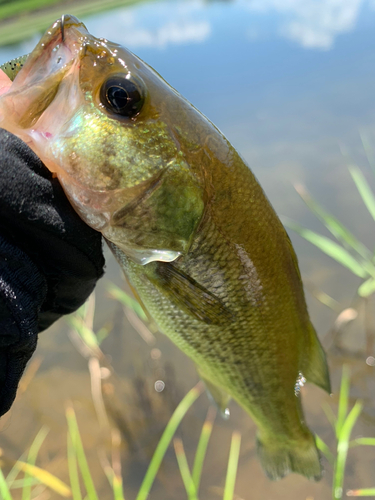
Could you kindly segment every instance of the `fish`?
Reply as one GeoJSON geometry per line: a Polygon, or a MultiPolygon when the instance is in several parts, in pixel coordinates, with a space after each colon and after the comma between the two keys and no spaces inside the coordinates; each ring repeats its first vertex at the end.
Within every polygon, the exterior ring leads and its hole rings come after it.
{"type": "MultiPolygon", "coordinates": [[[[287,233],[250,168],[220,131],[146,63],[122,46],[90,34],[82,22],[66,14],[51,26],[28,56],[4,66],[13,81],[10,90],[0,98],[0,125],[26,142],[58,178],[75,210],[87,224],[102,234],[123,270],[137,298],[159,327],[195,364],[208,390],[225,415],[229,399],[234,399],[252,418],[257,426],[257,450],[262,467],[269,478],[276,481],[293,471],[315,481],[321,479],[322,467],[314,436],[304,421],[300,388],[307,381],[330,393],[330,379],[325,354],[308,314],[297,258],[287,233]]],[[[241,100],[228,83],[228,76],[222,73],[216,81],[223,88],[223,105],[241,100]]]]}

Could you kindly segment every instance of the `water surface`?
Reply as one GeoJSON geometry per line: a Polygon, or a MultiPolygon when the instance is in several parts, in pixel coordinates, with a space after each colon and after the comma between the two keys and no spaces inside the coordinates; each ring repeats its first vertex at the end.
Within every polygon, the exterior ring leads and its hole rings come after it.
{"type": "MultiPolygon", "coordinates": [[[[90,32],[125,45],[147,62],[218,126],[243,156],[258,178],[277,212],[325,234],[324,230],[305,207],[293,187],[294,183],[304,184],[317,199],[349,226],[355,235],[372,249],[375,245],[374,223],[365,209],[348,173],[348,156],[361,167],[370,181],[375,185],[362,145],[360,133],[375,145],[375,110],[374,103],[375,73],[375,2],[358,0],[334,1],[268,0],[213,2],[185,1],[141,3],[83,19],[90,32]]],[[[107,252],[107,274],[98,286],[96,326],[113,323],[113,331],[103,344],[103,349],[110,357],[117,374],[116,381],[106,389],[115,391],[110,413],[123,434],[121,452],[125,490],[130,499],[134,497],[162,429],[179,400],[198,380],[194,365],[162,335],[156,334],[155,344],[148,345],[125,319],[120,305],[108,299],[106,289],[109,279],[124,287],[119,267],[107,252]],[[159,393],[153,388],[157,379],[165,382],[165,390],[159,393]]],[[[25,393],[19,397],[0,434],[0,445],[11,458],[18,458],[44,423],[51,429],[42,458],[46,463],[56,462],[55,472],[68,481],[66,466],[61,466],[65,441],[64,405],[67,400],[74,402],[91,466],[97,477],[102,498],[110,498],[96,449],[110,446],[99,431],[92,403],[87,363],[67,338],[67,325],[61,321],[41,335],[37,355],[41,360],[40,367],[25,393]]],[[[248,416],[233,403],[229,421],[217,420],[203,474],[201,499],[219,499],[224,480],[231,433],[237,428],[242,432],[242,447],[236,491],[240,498],[247,500],[312,499],[329,500],[333,471],[325,460],[326,476],[316,485],[295,474],[278,483],[268,481],[261,470],[254,449],[255,427],[248,416]]],[[[365,399],[365,410],[354,435],[375,436],[374,369],[365,364],[362,314],[344,335],[345,355],[331,349],[329,357],[334,391],[337,396],[342,363],[349,363],[353,372],[353,400],[358,397],[365,399]]],[[[359,284],[358,279],[297,236],[291,234],[307,289],[317,288],[331,295],[339,304],[338,310],[349,306],[359,284]]],[[[330,398],[314,387],[307,386],[302,393],[308,423],[328,444],[333,445],[334,437],[320,405],[329,403],[336,410],[336,396],[330,398]]],[[[375,457],[373,449],[350,450],[345,488],[375,487],[371,462],[375,457]]],[[[167,500],[186,498],[172,449],[167,456],[151,498],[167,500]]],[[[193,453],[209,403],[203,395],[190,412],[180,431],[190,459],[193,453]]],[[[324,306],[307,290],[307,299],[312,319],[322,339],[332,326],[337,313],[324,306]]],[[[30,51],[38,37],[16,46],[0,49],[0,59],[5,60],[30,51]]]]}

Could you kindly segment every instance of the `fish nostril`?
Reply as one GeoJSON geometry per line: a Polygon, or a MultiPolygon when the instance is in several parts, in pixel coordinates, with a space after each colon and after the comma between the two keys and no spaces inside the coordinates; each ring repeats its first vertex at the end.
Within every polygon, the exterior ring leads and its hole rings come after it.
{"type": "Polygon", "coordinates": [[[85,57],[87,53],[88,48],[88,44],[87,43],[83,43],[81,47],[82,57],[85,57]]]}

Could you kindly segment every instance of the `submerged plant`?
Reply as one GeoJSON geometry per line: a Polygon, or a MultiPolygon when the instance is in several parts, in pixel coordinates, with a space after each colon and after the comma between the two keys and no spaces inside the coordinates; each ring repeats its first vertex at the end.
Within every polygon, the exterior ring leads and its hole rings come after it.
{"type": "MultiPolygon", "coordinates": [[[[34,440],[26,457],[22,457],[14,463],[9,473],[4,475],[3,465],[9,465],[9,461],[0,457],[0,500],[14,500],[13,491],[22,488],[22,500],[29,500],[34,497],[36,487],[49,488],[63,497],[70,497],[74,500],[98,500],[99,496],[88,463],[74,410],[71,404],[65,412],[68,426],[67,437],[67,463],[70,486],[49,472],[36,466],[38,453],[48,431],[43,427],[34,440]],[[19,473],[25,474],[19,479],[19,473]]],[[[177,406],[169,420],[159,440],[135,500],[147,500],[166,452],[173,440],[176,457],[188,500],[199,500],[199,492],[204,462],[217,410],[210,406],[199,438],[191,472],[189,467],[182,440],[174,436],[177,430],[187,412],[204,390],[204,383],[200,382],[189,391],[177,406]]],[[[72,328],[70,336],[74,344],[82,355],[87,359],[91,380],[92,396],[100,428],[106,427],[112,436],[119,432],[110,426],[102,396],[100,374],[103,367],[109,362],[101,349],[101,342],[110,332],[110,326],[106,326],[95,332],[93,328],[93,321],[95,309],[95,299],[93,294],[89,301],[67,320],[72,328]]],[[[125,500],[124,486],[122,481],[120,456],[112,450],[112,460],[108,460],[104,451],[98,453],[105,474],[109,482],[114,500],[125,500]]],[[[239,455],[241,438],[239,432],[233,432],[228,462],[227,473],[223,493],[223,500],[233,500],[239,455]]],[[[109,288],[110,295],[144,321],[146,317],[138,303],[123,291],[112,285],[109,288]]]]}
{"type": "MultiPolygon", "coordinates": [[[[68,425],[67,442],[67,457],[70,482],[69,486],[47,471],[34,465],[40,447],[46,436],[46,430],[42,428],[31,446],[26,462],[20,460],[15,462],[10,472],[5,476],[0,467],[0,500],[13,500],[12,490],[16,488],[23,488],[22,500],[28,500],[33,497],[32,488],[37,485],[44,485],[64,497],[71,497],[75,500],[81,500],[85,497],[89,500],[98,500],[98,496],[86,457],[74,410],[69,406],[66,412],[68,425]],[[24,472],[24,479],[17,479],[19,472],[24,472]],[[82,496],[81,480],[85,491],[82,496]]],[[[165,454],[182,420],[190,408],[203,391],[203,385],[200,381],[196,386],[191,389],[179,404],[170,419],[161,437],[157,446],[135,500],[146,500],[149,494],[165,454]]],[[[211,408],[203,425],[196,452],[192,474],[191,475],[181,440],[175,438],[175,450],[182,477],[186,490],[188,500],[198,500],[199,485],[208,442],[211,434],[215,413],[211,408]]],[[[229,457],[227,475],[224,489],[223,500],[232,500],[233,496],[240,448],[240,434],[234,431],[229,457]]],[[[109,481],[113,494],[114,500],[125,500],[121,475],[115,464],[102,459],[104,471],[109,481]]]]}
{"type": "MultiPolygon", "coordinates": [[[[291,219],[284,217],[283,222],[286,227],[294,231],[308,241],[313,244],[326,254],[348,269],[355,275],[361,278],[362,282],[358,289],[358,295],[361,297],[367,297],[375,292],[375,253],[369,250],[363,243],[359,241],[343,223],[325,209],[315,200],[311,196],[302,186],[298,185],[296,190],[312,213],[320,220],[334,237],[336,241],[306,228],[291,219]]],[[[373,219],[375,220],[375,196],[371,188],[359,167],[355,165],[350,165],[349,171],[363,202],[373,219]]],[[[364,138],[361,139],[363,143],[369,163],[373,166],[372,155],[364,138]]]]}
{"type": "MultiPolygon", "coordinates": [[[[344,489],[345,469],[348,452],[350,448],[360,445],[370,445],[375,446],[375,438],[360,438],[350,441],[350,438],[353,428],[357,421],[363,407],[361,401],[356,401],[352,409],[348,412],[349,404],[350,376],[349,368],[344,365],[342,373],[337,418],[329,407],[323,407],[328,419],[332,426],[336,437],[336,448],[333,454],[327,445],[321,438],[317,437],[317,445],[320,450],[326,457],[333,469],[332,500],[342,500],[344,489]]],[[[375,496],[375,487],[374,489],[358,490],[351,490],[347,492],[347,496],[375,496]]]]}

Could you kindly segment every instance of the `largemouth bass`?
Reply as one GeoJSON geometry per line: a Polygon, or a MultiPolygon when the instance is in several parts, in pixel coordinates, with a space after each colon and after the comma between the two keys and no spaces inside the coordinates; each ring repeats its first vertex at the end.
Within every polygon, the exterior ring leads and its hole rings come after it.
{"type": "MultiPolygon", "coordinates": [[[[102,233],[124,271],[138,298],[164,333],[194,361],[209,390],[223,410],[231,396],[251,415],[258,427],[257,447],[263,468],[271,479],[278,479],[292,471],[316,480],[321,477],[321,464],[313,435],[304,422],[299,389],[305,380],[331,392],[325,355],[308,316],[297,259],[286,232],[250,169],[218,129],[145,63],[125,48],[101,38],[94,38],[75,17],[65,16],[49,29],[29,56],[3,68],[15,79],[10,91],[0,98],[0,125],[23,139],[58,177],[71,203],[85,222],[102,233]]],[[[227,87],[222,75],[217,83],[223,87],[223,100],[227,87]]]]}

